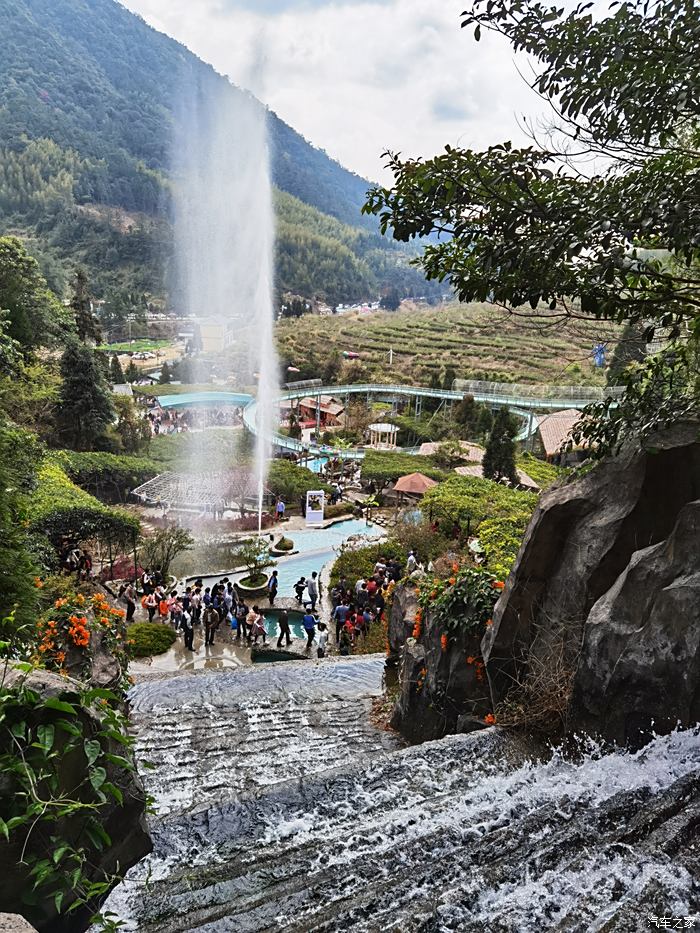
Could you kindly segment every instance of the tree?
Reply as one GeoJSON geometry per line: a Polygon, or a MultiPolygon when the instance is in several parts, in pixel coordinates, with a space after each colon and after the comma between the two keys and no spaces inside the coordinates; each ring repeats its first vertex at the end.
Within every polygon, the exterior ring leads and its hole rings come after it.
{"type": "Polygon", "coordinates": [[[160,570],[163,576],[167,580],[172,562],[179,554],[191,549],[194,545],[194,540],[189,532],[184,529],[170,526],[159,530],[152,535],[142,539],[139,550],[139,561],[143,567],[152,570],[160,570]]]}
{"type": "Polygon", "coordinates": [[[76,328],[79,340],[84,343],[90,342],[96,344],[101,343],[102,335],[99,322],[92,312],[92,306],[87,275],[84,270],[78,269],[73,284],[73,293],[70,304],[74,312],[76,328]]]}
{"type": "Polygon", "coordinates": [[[113,354],[110,361],[110,381],[114,384],[124,384],[126,381],[125,376],[123,371],[117,354],[113,354]]]}
{"type": "Polygon", "coordinates": [[[433,459],[438,466],[451,469],[468,459],[465,451],[458,440],[448,439],[438,445],[433,455],[433,459]]]}
{"type": "MultiPolygon", "coordinates": [[[[514,314],[547,316],[550,322],[568,317],[636,324],[649,340],[657,329],[683,353],[700,340],[700,246],[698,242],[700,155],[700,105],[693,63],[700,52],[700,18],[695,4],[679,0],[637,0],[611,5],[608,17],[593,16],[587,5],[551,7],[537,0],[470,0],[463,24],[473,27],[476,40],[485,29],[502,34],[537,65],[533,88],[551,103],[556,121],[543,143],[518,149],[508,141],[482,152],[448,147],[433,159],[404,161],[390,154],[393,188],[374,187],[363,210],[380,216],[382,230],[401,240],[438,233],[441,238],[425,247],[420,262],[429,279],[449,280],[461,300],[491,301],[514,314]],[[602,174],[590,172],[590,155],[601,156],[602,174]]],[[[646,432],[660,425],[658,419],[642,423],[617,420],[621,429],[646,432]]],[[[667,407],[665,418],[677,416],[667,407]]]]}
{"type": "Polygon", "coordinates": [[[342,361],[338,349],[334,347],[329,356],[323,370],[322,375],[323,383],[326,385],[334,384],[337,380],[342,368],[342,361]]]}
{"type": "Polygon", "coordinates": [[[71,316],[48,288],[35,259],[30,256],[21,241],[14,237],[0,237],[0,310],[7,313],[2,328],[6,338],[13,342],[9,346],[28,358],[39,346],[53,346],[65,337],[72,327],[71,316]]]}
{"type": "Polygon", "coordinates": [[[171,375],[170,368],[166,360],[162,365],[160,374],[159,379],[159,384],[170,384],[171,380],[171,375]]]}
{"type": "Polygon", "coordinates": [[[456,378],[456,371],[455,367],[451,364],[447,364],[445,368],[443,379],[443,383],[442,387],[446,390],[451,390],[454,382],[456,378]]]}
{"type": "Polygon", "coordinates": [[[114,421],[115,411],[111,396],[94,351],[73,337],[68,343],[60,361],[62,384],[56,414],[57,427],[63,443],[77,450],[91,450],[103,440],[108,427],[114,421]]]}
{"type": "Polygon", "coordinates": [[[382,309],[390,311],[395,311],[401,306],[401,298],[397,288],[395,287],[390,287],[385,293],[380,300],[380,305],[382,309]]]}
{"type": "Polygon", "coordinates": [[[513,485],[517,485],[518,480],[515,462],[515,444],[513,438],[513,426],[511,417],[506,409],[498,409],[494,419],[492,428],[487,441],[483,462],[483,476],[488,479],[499,481],[505,478],[513,485]]]}
{"type": "Polygon", "coordinates": [[[252,583],[261,582],[265,569],[274,566],[276,562],[270,557],[268,541],[260,537],[256,537],[247,540],[233,549],[231,553],[231,559],[236,564],[241,564],[246,568],[247,574],[245,580],[252,583]]]}
{"type": "Polygon", "coordinates": [[[126,380],[130,385],[138,381],[140,377],[140,373],[138,368],[132,360],[130,360],[125,375],[126,380]]]}
{"type": "Polygon", "coordinates": [[[148,447],[151,437],[151,429],[150,424],[146,418],[139,415],[131,398],[121,396],[114,399],[114,403],[118,418],[116,427],[124,452],[128,454],[136,454],[148,447]]]}

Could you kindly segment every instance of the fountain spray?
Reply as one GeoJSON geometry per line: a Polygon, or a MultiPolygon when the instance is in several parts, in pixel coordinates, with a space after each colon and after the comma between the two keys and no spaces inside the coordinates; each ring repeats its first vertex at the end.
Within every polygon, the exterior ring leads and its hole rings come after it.
{"type": "MultiPolygon", "coordinates": [[[[254,472],[258,507],[258,534],[262,529],[262,514],[267,467],[271,453],[269,437],[275,426],[278,367],[273,334],[274,308],[274,244],[275,232],[267,130],[269,116],[264,106],[252,95],[235,88],[222,78],[197,79],[190,74],[180,90],[173,153],[175,188],[175,230],[177,281],[185,312],[206,324],[209,333],[219,334],[218,356],[236,361],[235,374],[242,388],[253,386],[257,397],[258,430],[256,439],[254,472]]],[[[194,443],[195,468],[207,469],[194,443]]]]}

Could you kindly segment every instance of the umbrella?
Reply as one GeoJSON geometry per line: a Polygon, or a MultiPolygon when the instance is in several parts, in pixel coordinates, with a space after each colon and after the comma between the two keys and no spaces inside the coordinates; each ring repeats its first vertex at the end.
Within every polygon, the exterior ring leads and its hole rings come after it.
{"type": "Polygon", "coordinates": [[[398,479],[394,487],[394,491],[396,492],[422,496],[429,489],[438,484],[433,480],[419,472],[414,472],[398,479]]]}

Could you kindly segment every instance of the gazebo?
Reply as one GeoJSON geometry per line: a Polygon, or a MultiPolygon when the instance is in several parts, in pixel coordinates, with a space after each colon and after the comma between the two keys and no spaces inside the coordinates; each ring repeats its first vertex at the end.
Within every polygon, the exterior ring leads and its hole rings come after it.
{"type": "Polygon", "coordinates": [[[398,432],[398,426],[388,423],[374,423],[369,425],[368,429],[370,437],[369,446],[375,449],[386,450],[392,450],[396,449],[397,445],[396,441],[398,432]]]}
{"type": "Polygon", "coordinates": [[[399,478],[395,484],[393,491],[402,495],[407,494],[412,496],[421,497],[431,488],[438,484],[435,481],[419,472],[415,472],[399,478]]]}

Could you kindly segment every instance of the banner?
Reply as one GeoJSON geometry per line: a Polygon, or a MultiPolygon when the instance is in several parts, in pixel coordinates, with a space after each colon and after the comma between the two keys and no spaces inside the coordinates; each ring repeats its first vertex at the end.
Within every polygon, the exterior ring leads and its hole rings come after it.
{"type": "Polygon", "coordinates": [[[308,491],[306,495],[306,524],[311,526],[321,524],[324,519],[324,490],[318,491],[308,491]]]}

